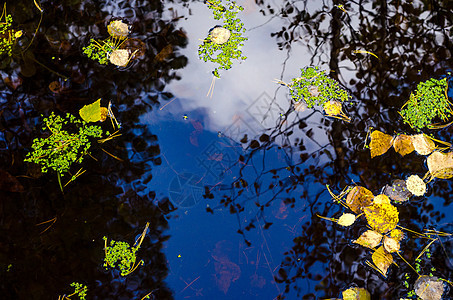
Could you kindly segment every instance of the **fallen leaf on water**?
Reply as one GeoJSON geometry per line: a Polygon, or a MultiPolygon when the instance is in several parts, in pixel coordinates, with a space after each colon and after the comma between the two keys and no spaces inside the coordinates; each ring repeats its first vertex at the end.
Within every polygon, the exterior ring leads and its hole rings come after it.
{"type": "Polygon", "coordinates": [[[406,186],[408,190],[409,191],[416,196],[422,196],[425,194],[426,190],[426,183],[417,175],[412,175],[407,178],[406,182],[406,186]]]}
{"type": "Polygon", "coordinates": [[[404,238],[404,232],[398,229],[394,229],[390,232],[389,236],[399,242],[400,241],[404,238]]]}
{"type": "Polygon", "coordinates": [[[399,220],[398,214],[399,215],[398,211],[396,207],[389,203],[375,203],[368,207],[364,208],[365,216],[371,228],[378,232],[382,233],[386,233],[391,230],[395,228],[399,220]]]}
{"type": "Polygon", "coordinates": [[[400,242],[392,238],[385,236],[383,242],[384,247],[387,252],[390,253],[396,252],[400,250],[400,242]]]}
{"type": "Polygon", "coordinates": [[[59,81],[54,81],[49,84],[49,89],[54,93],[59,93],[62,89],[62,87],[59,81]]]}
{"type": "Polygon", "coordinates": [[[129,50],[123,49],[114,49],[110,55],[109,60],[112,64],[113,64],[117,66],[124,67],[128,64],[129,60],[129,50]]]}
{"type": "Polygon", "coordinates": [[[437,278],[438,277],[432,276],[423,275],[418,278],[414,284],[414,289],[417,296],[424,300],[438,300],[442,299],[442,295],[444,292],[444,283],[437,278]]]}
{"type": "Polygon", "coordinates": [[[413,145],[411,136],[403,134],[399,134],[394,140],[393,144],[395,151],[403,156],[404,156],[414,151],[414,145],[413,145]]]}
{"type": "Polygon", "coordinates": [[[403,202],[409,200],[409,199],[412,195],[412,193],[407,189],[405,180],[397,179],[392,184],[392,186],[386,185],[384,188],[383,194],[387,195],[391,200],[396,201],[403,202]]]}
{"type": "Polygon", "coordinates": [[[337,101],[329,101],[325,103],[323,107],[327,115],[338,115],[342,113],[342,106],[341,102],[337,101]]]}
{"type": "Polygon", "coordinates": [[[98,100],[91,104],[83,106],[79,111],[80,117],[86,122],[96,122],[100,120],[101,120],[101,113],[100,100],[102,99],[98,99],[98,100]]]}
{"type": "Polygon", "coordinates": [[[378,130],[376,130],[371,133],[371,141],[369,146],[370,148],[371,154],[371,158],[381,155],[385,153],[389,150],[393,143],[394,138],[393,137],[378,130]]]}
{"type": "Polygon", "coordinates": [[[393,259],[392,255],[386,252],[383,246],[380,246],[372,255],[372,260],[375,265],[385,277],[387,272],[389,266],[393,263],[393,259]]]}
{"type": "Polygon", "coordinates": [[[370,300],[371,298],[370,294],[366,289],[362,288],[355,287],[346,290],[342,292],[342,296],[344,300],[370,300]]]}
{"type": "Polygon", "coordinates": [[[167,44],[154,58],[154,60],[159,61],[157,62],[161,62],[163,61],[170,56],[173,52],[173,48],[171,44],[167,44]]]}
{"type": "Polygon", "coordinates": [[[368,206],[372,204],[372,201],[374,197],[373,193],[367,189],[363,187],[359,186],[355,186],[348,194],[346,199],[346,203],[351,210],[356,213],[361,213],[363,212],[363,208],[368,206]]]}
{"type": "Polygon", "coordinates": [[[103,122],[107,119],[108,115],[108,108],[106,107],[100,107],[100,112],[101,114],[100,119],[99,121],[103,122]]]}
{"type": "Polygon", "coordinates": [[[444,153],[436,151],[427,157],[427,164],[430,174],[435,177],[442,179],[448,179],[453,177],[453,152],[444,153]]]}
{"type": "Polygon", "coordinates": [[[353,242],[368,248],[374,248],[379,245],[382,239],[382,234],[372,230],[367,230],[356,240],[353,242]]]}
{"type": "Polygon", "coordinates": [[[337,223],[342,226],[346,226],[345,227],[352,225],[355,222],[356,218],[357,217],[353,214],[349,213],[345,213],[339,218],[337,223]]]}
{"type": "Polygon", "coordinates": [[[424,134],[420,134],[416,135],[411,135],[412,143],[416,152],[421,155],[427,155],[434,151],[436,147],[436,146],[433,140],[432,140],[424,134]]]}
{"type": "Polygon", "coordinates": [[[373,203],[376,204],[390,204],[390,200],[386,195],[382,194],[375,196],[373,200],[373,203]]]}

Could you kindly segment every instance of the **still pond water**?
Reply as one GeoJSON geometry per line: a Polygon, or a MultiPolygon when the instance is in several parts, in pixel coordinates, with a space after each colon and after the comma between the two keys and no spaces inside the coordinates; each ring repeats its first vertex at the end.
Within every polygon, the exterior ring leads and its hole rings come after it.
{"type": "MultiPolygon", "coordinates": [[[[37,1],[43,12],[31,1],[7,1],[7,13],[12,15],[14,27],[24,31],[17,46],[25,53],[2,57],[0,109],[0,254],[2,299],[53,299],[73,293],[72,281],[88,285],[87,299],[175,299],[309,299],[340,298],[342,291],[353,286],[368,289],[372,299],[404,299],[418,277],[396,253],[386,278],[365,263],[371,260],[371,250],[352,243],[367,227],[364,217],[351,227],[342,227],[317,216],[338,218],[347,209],[333,202],[325,185],[338,195],[345,186],[361,185],[378,195],[392,181],[426,173],[425,157],[413,153],[402,157],[393,150],[372,159],[364,144],[370,127],[389,133],[414,133],[397,113],[420,81],[448,76],[453,66],[453,1],[291,1],[239,0],[244,9],[239,15],[247,29],[243,51],[248,59],[221,73],[221,79],[216,80],[212,97],[206,96],[211,84],[214,65],[198,60],[198,46],[217,22],[203,1],[174,0],[160,1],[37,1]],[[122,160],[115,159],[96,146],[82,165],[86,172],[61,190],[55,173],[42,174],[31,164],[23,162],[34,138],[42,136],[42,115],[70,113],[77,115],[80,108],[100,98],[103,106],[110,104],[121,126],[121,136],[102,145],[105,150],[122,160]],[[275,83],[275,79],[288,82],[307,66],[318,66],[348,90],[353,99],[344,109],[351,123],[326,117],[321,110],[293,111],[288,89],[275,83]],[[106,38],[110,19],[120,18],[131,24],[131,37],[144,41],[146,54],[123,68],[101,65],[81,53],[91,38],[106,38]],[[127,277],[103,267],[104,237],[133,244],[149,221],[149,229],[136,256],[145,263],[127,277]],[[60,84],[51,92],[50,83],[60,84]]],[[[452,180],[436,179],[429,183],[427,195],[397,205],[401,225],[419,233],[428,228],[453,234],[452,180]]],[[[421,262],[426,274],[435,266],[434,276],[453,281],[453,239],[447,235],[431,246],[432,259],[421,262]]],[[[428,242],[408,235],[401,245],[401,255],[412,263],[428,242]]],[[[438,140],[452,141],[451,127],[432,132],[438,140]]],[[[108,119],[102,127],[112,130],[108,119]]],[[[447,288],[443,298],[451,299],[447,288]]]]}

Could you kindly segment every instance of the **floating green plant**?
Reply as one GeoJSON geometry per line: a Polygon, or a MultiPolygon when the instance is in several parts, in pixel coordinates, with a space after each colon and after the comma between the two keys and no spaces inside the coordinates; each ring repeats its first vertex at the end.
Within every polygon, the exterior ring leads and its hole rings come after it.
{"type": "Polygon", "coordinates": [[[400,113],[405,123],[409,124],[414,129],[418,131],[426,127],[433,129],[442,128],[444,125],[432,124],[433,120],[437,118],[445,122],[452,116],[452,104],[448,99],[447,92],[448,86],[447,77],[439,80],[433,78],[419,83],[415,92],[411,93],[410,98],[402,107],[400,113]]]}
{"type": "Polygon", "coordinates": [[[87,299],[85,298],[87,294],[88,289],[87,286],[76,282],[74,282],[69,286],[74,287],[74,291],[72,294],[68,295],[59,296],[58,300],[66,300],[71,299],[72,296],[76,296],[80,299],[78,300],[83,300],[87,299]]]}
{"type": "Polygon", "coordinates": [[[50,131],[50,136],[43,138],[38,138],[34,139],[32,146],[33,151],[27,154],[25,161],[35,163],[41,166],[41,170],[44,174],[50,169],[56,171],[59,176],[69,172],[72,164],[76,162],[80,163],[89,152],[91,145],[89,137],[98,138],[102,137],[103,132],[100,126],[94,125],[89,125],[84,121],[79,119],[68,113],[64,118],[52,112],[51,115],[43,120],[44,125],[41,129],[50,131]]]}
{"type": "Polygon", "coordinates": [[[233,63],[232,59],[240,60],[244,60],[248,58],[243,55],[240,49],[248,38],[242,36],[246,30],[243,25],[244,25],[236,15],[244,8],[238,5],[232,0],[227,0],[225,5],[223,5],[221,0],[209,0],[207,2],[208,8],[212,10],[215,20],[222,20],[224,25],[214,27],[203,41],[202,45],[199,45],[198,54],[200,59],[206,61],[211,61],[220,65],[214,69],[213,74],[215,77],[220,78],[219,69],[227,70],[231,68],[233,63]]]}
{"type": "Polygon", "coordinates": [[[143,264],[143,260],[137,263],[136,262],[136,253],[140,247],[146,234],[149,224],[147,223],[143,232],[140,236],[136,241],[132,247],[127,242],[111,240],[108,246],[107,237],[103,237],[105,244],[104,250],[105,250],[104,266],[107,271],[109,267],[114,268],[118,267],[120,271],[121,276],[126,276],[132,273],[139,265],[143,264]]]}
{"type": "Polygon", "coordinates": [[[0,20],[0,55],[5,55],[12,56],[12,52],[13,48],[16,43],[18,38],[22,36],[22,31],[18,31],[12,28],[12,22],[13,20],[11,15],[6,13],[6,3],[5,3],[0,20]]]}
{"type": "Polygon", "coordinates": [[[87,55],[90,59],[97,61],[101,64],[108,64],[109,62],[109,58],[112,51],[116,49],[116,46],[114,42],[109,39],[105,40],[106,41],[100,40],[98,41],[94,39],[91,39],[89,44],[87,47],[83,47],[83,53],[87,55]]]}

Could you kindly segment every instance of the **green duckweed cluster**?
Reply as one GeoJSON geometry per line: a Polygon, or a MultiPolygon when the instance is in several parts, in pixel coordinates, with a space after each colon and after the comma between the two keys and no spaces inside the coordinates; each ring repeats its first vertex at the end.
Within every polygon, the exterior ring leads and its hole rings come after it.
{"type": "Polygon", "coordinates": [[[3,23],[0,19],[0,55],[2,55],[6,54],[11,57],[13,47],[16,42],[17,38],[18,38],[22,35],[22,31],[17,31],[11,28],[12,21],[12,17],[11,15],[7,15],[5,16],[5,20],[3,23]]]}
{"type": "MultiPolygon", "coordinates": [[[[135,247],[133,246],[131,247],[127,242],[111,240],[110,245],[105,247],[105,251],[104,266],[107,271],[109,267],[113,268],[118,267],[121,273],[121,276],[125,276],[129,274],[133,271],[136,260],[136,253],[140,246],[135,247]]],[[[104,236],[103,238],[107,245],[107,237],[104,236]]]]}
{"type": "Polygon", "coordinates": [[[227,42],[220,44],[214,43],[209,36],[203,40],[203,44],[199,45],[198,54],[200,59],[204,61],[211,61],[220,65],[214,69],[213,74],[215,77],[220,78],[219,70],[223,69],[227,70],[231,68],[233,63],[232,59],[243,60],[247,59],[247,57],[243,55],[240,49],[248,38],[242,36],[246,30],[243,25],[244,25],[236,15],[244,8],[238,5],[232,0],[227,0],[226,6],[222,5],[222,0],[207,0],[208,8],[212,10],[215,20],[222,20],[223,24],[222,27],[230,31],[230,36],[227,42]]]}
{"type": "Polygon", "coordinates": [[[109,62],[109,57],[111,52],[116,49],[116,46],[113,40],[108,39],[105,41],[98,41],[94,39],[90,39],[90,43],[87,47],[83,47],[83,53],[89,57],[91,59],[97,61],[101,64],[108,64],[109,62]]]}
{"type": "Polygon", "coordinates": [[[42,173],[46,173],[50,169],[62,174],[69,172],[71,166],[74,162],[81,163],[85,155],[89,153],[91,145],[89,137],[98,138],[102,136],[103,132],[100,126],[90,125],[68,113],[65,118],[59,116],[52,112],[51,115],[43,120],[44,124],[42,129],[50,131],[50,136],[43,138],[38,138],[34,139],[32,146],[33,151],[27,154],[25,161],[35,163],[41,166],[42,173]],[[67,129],[72,127],[73,132],[69,132],[67,129]]]}
{"type": "Polygon", "coordinates": [[[400,113],[405,123],[409,124],[414,129],[418,131],[432,124],[433,120],[436,118],[446,121],[452,116],[452,105],[448,99],[447,92],[448,86],[447,77],[439,80],[433,78],[423,82],[419,83],[415,92],[411,93],[410,98],[402,108],[400,113]]]}
{"type": "Polygon", "coordinates": [[[70,286],[75,288],[74,293],[66,297],[69,297],[73,295],[77,295],[78,296],[80,300],[84,300],[86,299],[85,297],[87,294],[87,290],[88,290],[87,286],[76,282],[72,282],[70,286]]]}
{"type": "Polygon", "coordinates": [[[290,95],[295,102],[301,101],[305,101],[308,107],[311,108],[317,105],[322,106],[331,100],[342,102],[344,102],[351,98],[345,89],[340,87],[339,83],[325,74],[325,72],[319,71],[318,67],[307,67],[301,69],[301,75],[297,78],[293,78],[291,82],[288,86],[290,89],[290,95]]]}

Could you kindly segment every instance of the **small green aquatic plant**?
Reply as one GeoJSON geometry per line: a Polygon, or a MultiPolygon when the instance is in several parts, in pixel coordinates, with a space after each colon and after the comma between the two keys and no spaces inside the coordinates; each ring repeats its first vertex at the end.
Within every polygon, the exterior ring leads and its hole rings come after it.
{"type": "Polygon", "coordinates": [[[216,27],[211,30],[209,35],[204,39],[202,44],[199,45],[198,54],[200,59],[206,61],[211,61],[220,65],[214,69],[213,74],[215,77],[220,78],[219,69],[227,70],[231,68],[233,63],[232,59],[240,60],[244,60],[248,58],[243,55],[240,49],[248,38],[243,36],[246,30],[243,23],[241,21],[236,15],[244,8],[238,5],[232,0],[227,0],[225,5],[223,5],[221,0],[209,0],[207,2],[208,8],[212,10],[215,20],[222,20],[224,24],[220,27],[216,27]],[[216,31],[220,32],[220,28],[222,28],[222,38],[217,35],[216,31]]]}
{"type": "Polygon", "coordinates": [[[88,289],[87,286],[76,282],[74,282],[69,286],[74,287],[74,291],[71,295],[65,296],[66,298],[67,299],[75,295],[81,300],[85,300],[86,299],[85,297],[87,294],[88,289]]]}
{"type": "Polygon", "coordinates": [[[143,264],[143,260],[142,260],[136,264],[136,254],[146,234],[149,224],[147,223],[143,232],[139,238],[136,241],[132,247],[127,242],[111,240],[108,246],[107,237],[105,236],[103,237],[105,244],[104,249],[105,253],[104,264],[105,269],[108,271],[109,267],[114,268],[118,267],[120,271],[121,276],[126,276],[132,273],[139,265],[143,264]]]}
{"type": "Polygon", "coordinates": [[[440,79],[440,80],[432,78],[424,82],[420,82],[417,86],[416,91],[411,93],[410,98],[402,107],[400,113],[405,123],[409,124],[415,130],[419,131],[426,127],[433,129],[441,128],[444,126],[437,124],[432,124],[434,119],[438,118],[445,122],[452,116],[453,110],[452,111],[453,105],[448,99],[447,93],[448,85],[447,78],[440,79]]]}
{"type": "Polygon", "coordinates": [[[80,163],[89,152],[91,145],[89,137],[98,138],[102,137],[103,132],[100,126],[94,125],[89,125],[84,121],[79,119],[68,113],[64,118],[52,112],[48,117],[43,119],[44,124],[42,129],[46,131],[50,131],[50,136],[43,138],[38,138],[34,139],[32,146],[33,151],[27,154],[25,161],[35,163],[41,166],[41,170],[44,174],[50,169],[56,171],[59,176],[69,172],[72,164],[76,162],[80,163]],[[68,128],[72,129],[71,133],[68,128]]]}
{"type": "Polygon", "coordinates": [[[116,49],[116,44],[115,46],[114,42],[109,39],[105,40],[106,41],[100,40],[98,41],[94,39],[90,39],[90,43],[87,47],[83,47],[83,53],[87,55],[90,59],[97,61],[101,64],[108,64],[109,62],[109,58],[112,51],[116,49]]]}
{"type": "Polygon", "coordinates": [[[303,100],[307,105],[309,109],[315,106],[323,106],[331,101],[346,102],[351,98],[345,89],[340,87],[339,83],[335,80],[327,76],[325,72],[320,71],[318,67],[307,67],[301,69],[301,73],[300,77],[294,78],[292,79],[290,84],[286,84],[290,89],[290,94],[294,102],[297,102],[303,100]]]}
{"type": "Polygon", "coordinates": [[[11,15],[6,13],[6,2],[4,8],[2,14],[0,18],[0,55],[5,55],[12,56],[12,50],[18,38],[22,35],[22,31],[17,31],[12,28],[12,22],[13,20],[11,15]]]}

